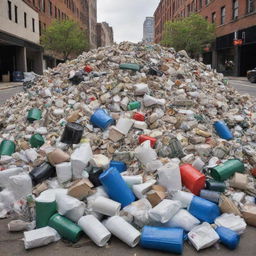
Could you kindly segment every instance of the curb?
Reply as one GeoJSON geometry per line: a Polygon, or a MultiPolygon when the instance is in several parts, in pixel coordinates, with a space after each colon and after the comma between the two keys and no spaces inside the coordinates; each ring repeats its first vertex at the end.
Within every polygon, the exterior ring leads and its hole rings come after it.
{"type": "Polygon", "coordinates": [[[20,84],[22,85],[15,85],[8,87],[1,87],[0,85],[0,91],[4,90],[11,89],[18,87],[22,87],[24,85],[20,84]]]}

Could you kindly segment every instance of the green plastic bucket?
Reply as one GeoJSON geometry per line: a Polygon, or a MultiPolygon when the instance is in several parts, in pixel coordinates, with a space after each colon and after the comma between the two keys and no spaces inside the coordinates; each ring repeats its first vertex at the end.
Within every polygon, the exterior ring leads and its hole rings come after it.
{"type": "Polygon", "coordinates": [[[128,105],[128,110],[130,110],[139,109],[141,105],[140,102],[136,101],[134,102],[130,102],[128,105]]]}
{"type": "Polygon", "coordinates": [[[78,241],[81,237],[83,233],[82,229],[76,224],[67,218],[58,214],[54,214],[50,219],[48,225],[49,226],[55,229],[60,235],[62,237],[74,243],[78,241]]]}
{"type": "Polygon", "coordinates": [[[40,228],[48,226],[49,219],[57,212],[57,206],[56,201],[48,202],[41,202],[36,200],[35,206],[36,212],[36,228],[40,228]]]}
{"type": "Polygon", "coordinates": [[[32,108],[34,109],[30,109],[28,113],[27,119],[31,122],[38,120],[40,120],[42,118],[42,114],[41,110],[40,110],[36,108],[32,108]]]}
{"type": "Polygon", "coordinates": [[[0,155],[6,155],[10,156],[15,152],[16,146],[14,142],[10,140],[3,140],[0,145],[0,155]]]}
{"type": "Polygon", "coordinates": [[[243,173],[245,170],[244,164],[240,161],[237,159],[231,159],[222,164],[210,169],[211,173],[211,175],[215,180],[219,181],[223,181],[227,179],[232,176],[235,172],[238,172],[243,173]]]}
{"type": "Polygon", "coordinates": [[[29,141],[32,147],[36,148],[40,147],[45,143],[44,139],[41,134],[35,134],[33,135],[32,135],[29,141]]]}

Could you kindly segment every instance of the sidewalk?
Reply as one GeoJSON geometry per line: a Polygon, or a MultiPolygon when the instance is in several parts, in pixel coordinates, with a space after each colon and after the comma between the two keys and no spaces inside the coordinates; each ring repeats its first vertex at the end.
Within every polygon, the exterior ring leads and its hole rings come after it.
{"type": "Polygon", "coordinates": [[[21,82],[10,82],[6,83],[0,82],[0,90],[4,90],[13,88],[22,86],[23,83],[21,82]]]}
{"type": "Polygon", "coordinates": [[[224,77],[230,80],[236,80],[243,81],[247,81],[247,77],[242,77],[230,76],[226,76],[228,77],[224,77]]]}

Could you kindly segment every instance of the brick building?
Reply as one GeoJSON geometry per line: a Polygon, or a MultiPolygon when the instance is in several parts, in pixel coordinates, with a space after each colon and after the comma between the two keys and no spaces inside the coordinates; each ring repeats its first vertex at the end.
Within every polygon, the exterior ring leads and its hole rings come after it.
{"type": "MultiPolygon", "coordinates": [[[[52,21],[56,19],[61,20],[67,19],[71,19],[75,21],[80,25],[82,29],[87,30],[91,47],[91,48],[95,48],[96,44],[96,21],[97,19],[96,6],[97,0],[22,0],[26,3],[39,13],[39,28],[40,36],[44,29],[51,24],[52,21]]],[[[53,56],[52,53],[45,52],[44,57],[44,67],[52,67],[56,65],[56,59],[59,56],[53,56]]]]}
{"type": "Polygon", "coordinates": [[[112,26],[111,28],[107,22],[103,22],[101,23],[97,23],[97,47],[109,46],[113,44],[113,31],[112,26]]]}
{"type": "Polygon", "coordinates": [[[209,51],[204,53],[204,61],[210,64],[220,72],[230,75],[244,76],[247,70],[256,67],[256,0],[173,0],[161,0],[154,14],[155,18],[155,42],[159,43],[161,40],[163,35],[164,25],[166,21],[180,19],[188,16],[192,13],[198,13],[207,19],[208,21],[216,24],[216,42],[209,51]]]}

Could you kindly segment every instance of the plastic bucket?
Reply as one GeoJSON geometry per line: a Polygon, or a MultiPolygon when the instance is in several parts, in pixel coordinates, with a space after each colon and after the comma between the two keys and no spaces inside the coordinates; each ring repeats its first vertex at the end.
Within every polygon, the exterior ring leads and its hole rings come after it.
{"type": "Polygon", "coordinates": [[[243,173],[245,170],[244,164],[240,161],[237,159],[231,159],[222,164],[217,166],[210,169],[211,171],[211,175],[215,180],[219,181],[223,181],[227,179],[232,176],[235,172],[238,172],[243,173]]]}
{"type": "Polygon", "coordinates": [[[16,146],[14,142],[10,140],[3,140],[0,145],[0,155],[6,155],[10,156],[15,152],[16,146]]]}
{"type": "Polygon", "coordinates": [[[81,140],[83,134],[84,128],[83,126],[77,123],[73,122],[70,122],[66,124],[64,131],[62,135],[61,141],[62,143],[71,144],[79,144],[81,140]]]}
{"type": "Polygon", "coordinates": [[[201,221],[207,222],[209,223],[213,223],[216,218],[220,215],[220,210],[218,206],[214,203],[202,198],[198,197],[199,196],[194,196],[189,206],[188,211],[194,216],[201,221]]]}
{"type": "Polygon", "coordinates": [[[120,203],[121,203],[122,207],[124,207],[135,201],[135,197],[133,193],[126,183],[123,179],[119,172],[116,168],[111,167],[102,173],[99,178],[105,190],[111,199],[120,203]]]}
{"type": "Polygon", "coordinates": [[[141,65],[130,63],[122,63],[124,64],[120,64],[119,67],[121,69],[126,69],[135,71],[139,71],[141,67],[139,66],[141,65]]]}
{"type": "Polygon", "coordinates": [[[36,216],[36,229],[48,226],[49,218],[50,220],[51,216],[57,212],[57,205],[55,200],[51,202],[41,202],[36,200],[35,202],[36,216]]]}
{"type": "Polygon", "coordinates": [[[93,187],[97,187],[102,185],[100,180],[99,177],[103,172],[103,170],[101,169],[96,169],[96,171],[94,171],[94,170],[89,173],[89,178],[90,182],[95,186],[93,187]]]}
{"type": "Polygon", "coordinates": [[[137,101],[133,101],[135,102],[130,102],[128,105],[128,110],[140,109],[139,108],[141,107],[141,103],[137,101]]]}
{"type": "Polygon", "coordinates": [[[36,134],[32,135],[29,141],[32,147],[34,148],[38,148],[42,146],[45,142],[44,139],[41,134],[36,134]]]}
{"type": "Polygon", "coordinates": [[[113,167],[117,169],[120,173],[126,171],[127,169],[127,167],[125,163],[124,162],[116,161],[110,161],[110,163],[109,167],[113,167]]]}
{"type": "Polygon", "coordinates": [[[180,166],[181,177],[183,185],[189,189],[193,194],[198,195],[199,195],[201,188],[202,190],[205,186],[205,182],[206,178],[204,174],[201,173],[191,165],[189,164],[184,164],[180,166]]]}
{"type": "Polygon", "coordinates": [[[145,135],[140,135],[139,138],[139,144],[143,143],[144,141],[149,140],[150,142],[151,147],[154,148],[155,144],[157,140],[158,139],[145,135]]]}
{"type": "Polygon", "coordinates": [[[144,248],[165,251],[178,254],[182,254],[183,250],[183,239],[184,233],[183,229],[179,228],[156,227],[148,226],[144,226],[141,236],[140,245],[144,248]]]}
{"type": "Polygon", "coordinates": [[[114,123],[114,119],[110,116],[108,114],[106,110],[102,109],[97,109],[99,110],[96,110],[92,116],[91,115],[90,121],[93,125],[94,126],[102,129],[103,130],[107,129],[108,127],[114,123]]]}
{"type": "Polygon", "coordinates": [[[137,112],[133,115],[133,119],[139,121],[145,121],[145,116],[142,114],[138,112],[137,112]]]}
{"type": "Polygon", "coordinates": [[[40,110],[36,108],[32,108],[34,109],[30,109],[28,113],[27,119],[31,122],[35,121],[36,120],[40,120],[42,118],[42,114],[41,110],[40,110]]]}
{"type": "Polygon", "coordinates": [[[224,182],[218,182],[214,180],[206,180],[206,188],[209,190],[221,192],[224,192],[226,188],[226,186],[224,182]]]}
{"type": "Polygon", "coordinates": [[[215,202],[213,203],[218,203],[220,198],[220,193],[215,191],[205,190],[204,189],[200,191],[200,197],[201,197],[210,201],[215,202]]]}
{"type": "Polygon", "coordinates": [[[32,180],[34,186],[51,177],[57,176],[56,175],[56,171],[55,167],[50,164],[51,163],[45,162],[40,165],[34,168],[29,174],[32,180]]]}
{"type": "Polygon", "coordinates": [[[234,138],[230,130],[227,125],[226,125],[224,121],[217,121],[214,123],[214,127],[218,135],[223,139],[230,140],[234,138]]]}
{"type": "Polygon", "coordinates": [[[215,231],[217,232],[220,238],[220,242],[230,249],[233,250],[238,246],[240,240],[240,236],[234,231],[228,228],[224,227],[220,226],[222,227],[217,227],[215,231]]]}

